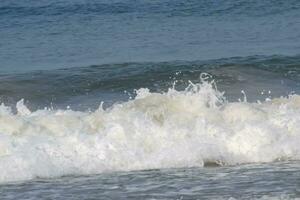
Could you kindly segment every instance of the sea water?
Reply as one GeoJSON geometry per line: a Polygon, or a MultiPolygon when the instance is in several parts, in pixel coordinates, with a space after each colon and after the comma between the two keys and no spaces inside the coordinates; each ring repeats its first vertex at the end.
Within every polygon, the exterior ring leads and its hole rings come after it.
{"type": "Polygon", "coordinates": [[[0,199],[295,199],[300,197],[300,84],[300,3],[296,1],[156,1],[105,1],[57,0],[53,1],[3,0],[0,4],[0,137],[0,199]]]}

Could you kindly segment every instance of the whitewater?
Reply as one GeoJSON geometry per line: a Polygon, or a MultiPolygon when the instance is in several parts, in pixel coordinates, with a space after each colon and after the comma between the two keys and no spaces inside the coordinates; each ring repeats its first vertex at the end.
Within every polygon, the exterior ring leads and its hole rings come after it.
{"type": "Polygon", "coordinates": [[[218,90],[214,81],[208,80],[202,74],[200,83],[192,83],[183,91],[176,90],[176,84],[165,92],[151,92],[147,87],[136,90],[136,96],[126,102],[120,102],[104,109],[102,104],[95,111],[76,111],[69,109],[60,109],[56,110],[47,108],[30,112],[22,100],[17,103],[16,110],[3,104],[0,107],[0,183],[28,180],[38,178],[50,178],[71,175],[82,175],[97,174],[106,172],[191,167],[220,166],[233,166],[250,163],[267,163],[279,161],[300,160],[300,96],[295,94],[285,97],[269,99],[250,103],[245,96],[240,101],[230,102],[224,97],[224,93],[218,90]]]}

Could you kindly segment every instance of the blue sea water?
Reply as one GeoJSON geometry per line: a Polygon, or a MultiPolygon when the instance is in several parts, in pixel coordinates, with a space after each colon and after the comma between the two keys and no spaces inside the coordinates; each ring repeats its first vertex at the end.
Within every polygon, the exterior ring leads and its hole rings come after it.
{"type": "Polygon", "coordinates": [[[0,7],[0,33],[1,41],[0,46],[1,72],[13,72],[50,69],[66,67],[97,65],[110,63],[141,62],[148,61],[152,62],[182,60],[187,61],[215,59],[240,56],[265,55],[292,55],[299,54],[299,43],[300,31],[299,20],[300,16],[299,9],[299,1],[295,0],[263,1],[247,1],[243,0],[231,1],[204,1],[192,0],[186,1],[176,0],[150,1],[146,0],[138,1],[131,0],[113,1],[54,0],[50,1],[44,0],[40,1],[22,0],[2,0],[0,7]]]}
{"type": "Polygon", "coordinates": [[[292,199],[299,198],[300,122],[300,10],[300,0],[269,0],[261,1],[231,0],[227,1],[209,0],[88,0],[0,0],[0,104],[0,199],[292,199]]]}

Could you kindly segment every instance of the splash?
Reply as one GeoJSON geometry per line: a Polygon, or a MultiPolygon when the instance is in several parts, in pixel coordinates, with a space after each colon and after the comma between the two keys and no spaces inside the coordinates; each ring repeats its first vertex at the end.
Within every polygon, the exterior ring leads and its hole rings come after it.
{"type": "Polygon", "coordinates": [[[32,112],[24,105],[23,100],[17,103],[17,113],[12,112],[11,108],[1,104],[0,109],[0,182],[6,182],[32,179],[38,177],[46,178],[74,174],[87,174],[100,173],[108,171],[121,171],[160,168],[189,167],[202,167],[210,163],[221,165],[232,165],[256,162],[270,162],[280,160],[300,160],[300,96],[292,95],[286,98],[279,98],[261,103],[235,102],[227,102],[222,92],[218,91],[213,83],[204,78],[200,84],[191,83],[184,91],[177,91],[174,87],[163,93],[152,93],[146,87],[136,91],[136,97],[128,102],[116,104],[107,109],[100,108],[92,112],[79,112],[71,110],[53,110],[45,109],[32,112]]]}

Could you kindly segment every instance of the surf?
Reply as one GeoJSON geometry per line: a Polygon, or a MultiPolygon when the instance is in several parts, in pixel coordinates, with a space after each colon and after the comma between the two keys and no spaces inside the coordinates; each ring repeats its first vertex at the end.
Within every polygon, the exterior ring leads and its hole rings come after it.
{"type": "Polygon", "coordinates": [[[82,175],[116,171],[126,171],[164,168],[203,167],[213,163],[219,165],[237,165],[247,163],[261,163],[288,160],[300,160],[300,96],[296,94],[284,97],[249,103],[245,100],[230,102],[225,98],[224,93],[218,90],[214,82],[202,76],[201,81],[197,83],[190,82],[186,90],[176,90],[176,85],[170,88],[165,92],[152,92],[147,88],[136,89],[136,96],[126,102],[118,103],[104,109],[102,104],[95,111],[76,111],[69,109],[51,109],[47,108],[34,111],[29,110],[21,99],[16,105],[16,113],[12,107],[1,104],[0,109],[0,183],[41,178],[46,178],[70,175],[82,175]]]}

